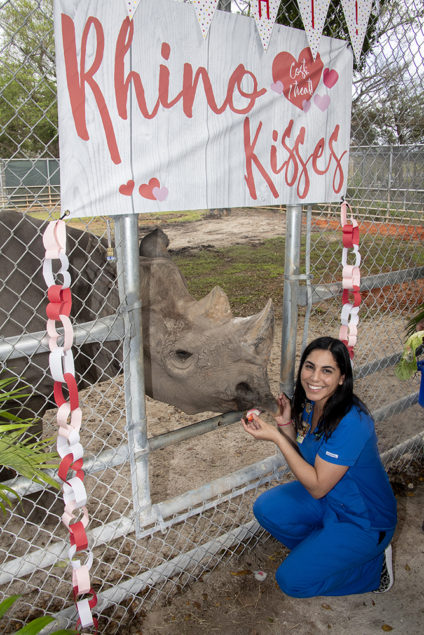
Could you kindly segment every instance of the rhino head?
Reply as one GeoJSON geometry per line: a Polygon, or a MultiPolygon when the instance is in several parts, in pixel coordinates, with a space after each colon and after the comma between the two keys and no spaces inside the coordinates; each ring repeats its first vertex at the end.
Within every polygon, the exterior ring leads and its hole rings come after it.
{"type": "Polygon", "coordinates": [[[273,337],[274,314],[271,299],[259,314],[244,318],[233,318],[226,293],[219,287],[215,287],[206,297],[198,301],[190,295],[184,278],[172,260],[167,249],[169,240],[162,230],[156,229],[145,237],[140,243],[140,265],[145,377],[146,393],[157,400],[172,404],[189,414],[205,411],[225,412],[246,409],[254,406],[269,410],[275,410],[275,401],[270,392],[267,369],[273,337]]]}
{"type": "MultiPolygon", "coordinates": [[[[144,238],[140,245],[140,276],[142,307],[142,321],[146,395],[175,406],[188,413],[208,411],[223,412],[256,406],[266,409],[274,409],[274,401],[270,393],[266,369],[273,336],[273,313],[271,301],[259,315],[246,318],[233,318],[226,294],[218,286],[199,302],[189,294],[185,280],[172,260],[168,251],[168,237],[158,228],[144,238]]],[[[44,223],[18,212],[0,212],[0,227],[5,236],[0,255],[0,277],[5,281],[2,288],[0,310],[0,331],[2,337],[11,337],[26,332],[45,331],[45,284],[42,275],[43,244],[41,238],[44,223]]],[[[72,315],[76,323],[84,323],[112,314],[119,306],[114,264],[106,261],[106,246],[91,234],[68,226],[67,243],[72,281],[72,315]]],[[[79,389],[114,376],[122,370],[122,347],[119,341],[108,341],[99,346],[97,342],[88,343],[75,350],[75,366],[79,389]]],[[[48,369],[48,353],[40,353],[28,358],[12,359],[7,371],[16,377],[24,377],[27,385],[35,387],[33,394],[27,398],[28,412],[42,414],[48,406],[52,390],[52,381],[49,374],[39,369],[48,369]]]]}

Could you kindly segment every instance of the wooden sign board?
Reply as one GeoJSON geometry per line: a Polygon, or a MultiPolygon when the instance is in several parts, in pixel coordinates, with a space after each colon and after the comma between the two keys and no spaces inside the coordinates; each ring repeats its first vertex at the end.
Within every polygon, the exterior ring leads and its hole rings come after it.
{"type": "Polygon", "coordinates": [[[264,51],[253,18],[217,11],[204,41],[192,6],[171,0],[142,0],[133,19],[129,20],[124,2],[113,0],[55,0],[55,24],[59,117],[61,194],[62,209],[69,209],[72,216],[108,215],[179,210],[339,201],[346,190],[350,131],[352,56],[346,42],[323,36],[318,56],[313,60],[304,31],[275,25],[267,51],[264,51]]]}

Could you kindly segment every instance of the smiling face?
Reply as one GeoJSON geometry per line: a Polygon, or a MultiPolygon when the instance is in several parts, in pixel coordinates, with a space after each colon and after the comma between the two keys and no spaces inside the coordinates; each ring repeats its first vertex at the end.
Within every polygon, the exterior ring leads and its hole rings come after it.
{"type": "Polygon", "coordinates": [[[334,394],[339,385],[343,385],[344,375],[342,375],[333,355],[329,350],[314,349],[306,358],[301,370],[300,376],[301,384],[306,394],[307,399],[312,401],[321,408],[323,408],[328,399],[334,394]]]}

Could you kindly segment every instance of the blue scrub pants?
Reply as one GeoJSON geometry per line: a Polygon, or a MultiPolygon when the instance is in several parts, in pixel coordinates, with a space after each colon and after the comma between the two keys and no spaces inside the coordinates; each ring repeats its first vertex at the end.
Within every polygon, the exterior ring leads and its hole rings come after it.
{"type": "Polygon", "coordinates": [[[315,500],[299,482],[291,482],[273,488],[262,494],[254,503],[253,511],[260,525],[270,532],[273,536],[291,550],[276,572],[276,579],[283,592],[293,597],[338,596],[369,592],[379,587],[385,549],[392,539],[394,529],[382,535],[378,530],[362,528],[358,525],[340,520],[327,504],[326,498],[315,500]]]}

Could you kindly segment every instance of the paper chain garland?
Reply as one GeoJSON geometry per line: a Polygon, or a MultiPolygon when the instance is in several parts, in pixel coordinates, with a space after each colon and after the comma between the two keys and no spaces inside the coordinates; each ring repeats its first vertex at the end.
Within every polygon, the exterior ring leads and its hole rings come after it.
{"type": "Polygon", "coordinates": [[[359,252],[359,227],[357,222],[353,217],[350,205],[345,200],[341,204],[341,222],[343,234],[342,269],[342,300],[341,323],[339,334],[339,339],[343,341],[347,347],[352,360],[354,356],[354,348],[357,342],[357,329],[359,321],[358,311],[361,303],[360,286],[360,270],[361,256],[359,252]],[[347,264],[348,254],[348,249],[353,249],[353,253],[355,257],[355,264],[351,265],[347,264]],[[347,224],[347,206],[351,214],[351,224],[347,224]]]}
{"type": "Polygon", "coordinates": [[[78,622],[83,627],[94,626],[97,630],[97,621],[90,611],[97,605],[97,597],[91,586],[89,573],[93,562],[93,553],[88,547],[86,531],[89,520],[86,506],[87,496],[84,484],[83,457],[83,448],[80,442],[80,429],[82,420],[72,352],[73,336],[72,324],[69,318],[72,302],[70,283],[69,263],[66,253],[66,226],[63,220],[49,222],[43,236],[45,255],[43,263],[43,276],[48,288],[47,295],[49,301],[46,308],[50,354],[49,359],[50,370],[54,383],[54,400],[58,407],[57,418],[58,427],[57,450],[61,458],[58,474],[63,483],[62,491],[65,505],[62,520],[70,534],[69,560],[72,566],[72,581],[74,598],[79,617],[78,622]],[[53,260],[60,260],[60,268],[56,275],[62,277],[62,284],[55,284],[55,277],[53,271],[53,260]],[[59,334],[56,330],[56,322],[60,322],[64,331],[63,347],[58,345],[59,334]],[[81,551],[87,553],[85,562],[75,558],[81,551]],[[66,385],[69,399],[64,398],[62,384],[66,385]],[[69,477],[69,471],[75,473],[69,477]]]}

